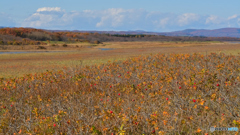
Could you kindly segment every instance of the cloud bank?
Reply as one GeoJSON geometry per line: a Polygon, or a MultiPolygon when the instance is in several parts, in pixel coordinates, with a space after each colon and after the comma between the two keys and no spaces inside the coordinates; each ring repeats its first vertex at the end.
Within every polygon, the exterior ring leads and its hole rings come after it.
{"type": "Polygon", "coordinates": [[[5,13],[1,13],[0,11],[0,26],[11,27],[11,26],[15,26],[16,24],[14,20],[7,14],[5,13]]]}
{"type": "Polygon", "coordinates": [[[21,23],[21,27],[31,27],[49,29],[56,29],[79,30],[134,30],[157,31],[162,32],[167,31],[171,31],[187,29],[213,29],[227,27],[240,27],[240,15],[234,15],[224,18],[219,16],[211,15],[202,15],[191,13],[177,14],[171,13],[153,12],[147,11],[143,9],[130,9],[114,8],[103,10],[91,10],[77,11],[67,12],[59,7],[43,7],[36,10],[36,12],[31,15],[22,22],[21,23]]]}

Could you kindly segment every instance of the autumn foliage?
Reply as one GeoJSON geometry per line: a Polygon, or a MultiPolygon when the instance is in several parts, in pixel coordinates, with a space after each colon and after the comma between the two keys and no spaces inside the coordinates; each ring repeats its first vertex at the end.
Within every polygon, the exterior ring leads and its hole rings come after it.
{"type": "Polygon", "coordinates": [[[118,42],[125,41],[123,42],[130,41],[149,41],[172,42],[176,42],[174,43],[189,41],[224,41],[239,41],[240,39],[239,38],[227,37],[207,37],[197,36],[193,37],[187,36],[172,36],[156,35],[152,35],[137,33],[121,32],[115,32],[113,31],[109,33],[106,32],[108,31],[74,31],[46,30],[31,28],[23,28],[19,27],[21,28],[1,28],[0,31],[0,45],[4,44],[5,45],[42,45],[47,44],[42,41],[60,41],[72,43],[87,42],[91,43],[98,44],[102,42],[107,42],[111,41],[112,42],[116,41],[118,42]]]}
{"type": "Polygon", "coordinates": [[[213,53],[209,55],[193,54],[160,54],[130,58],[125,61],[110,62],[106,64],[67,69],[60,71],[48,71],[44,73],[35,74],[31,74],[18,78],[0,79],[0,133],[7,134],[22,133],[47,134],[60,133],[73,134],[81,133],[86,134],[199,134],[210,133],[210,126],[223,127],[240,127],[239,107],[240,85],[239,70],[240,64],[240,60],[239,56],[229,56],[222,53],[218,54],[213,53]]]}

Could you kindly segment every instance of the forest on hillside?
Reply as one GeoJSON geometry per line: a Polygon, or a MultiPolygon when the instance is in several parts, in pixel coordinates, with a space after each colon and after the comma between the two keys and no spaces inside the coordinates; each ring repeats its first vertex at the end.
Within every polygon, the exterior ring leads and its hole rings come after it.
{"type": "Polygon", "coordinates": [[[30,28],[1,28],[0,31],[0,45],[44,45],[47,43],[42,41],[46,41],[48,42],[53,41],[61,41],[70,43],[81,42],[98,43],[111,41],[112,42],[117,41],[115,42],[120,42],[125,41],[123,42],[132,41],[158,41],[162,42],[171,41],[175,42],[196,41],[240,41],[240,38],[226,37],[209,37],[197,36],[193,37],[185,36],[179,37],[181,36],[170,36],[158,35],[136,34],[114,34],[95,32],[90,32],[68,31],[54,31],[38,29],[30,28]]]}

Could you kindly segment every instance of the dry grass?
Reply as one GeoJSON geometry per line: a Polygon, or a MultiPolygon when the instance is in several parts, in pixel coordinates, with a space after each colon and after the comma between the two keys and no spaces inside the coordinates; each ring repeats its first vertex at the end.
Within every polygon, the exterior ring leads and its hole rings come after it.
{"type": "Polygon", "coordinates": [[[61,51],[65,50],[63,51],[70,50],[81,50],[90,46],[94,45],[95,44],[88,43],[82,42],[84,43],[66,43],[67,44],[67,47],[63,47],[63,46],[65,43],[60,42],[61,43],[57,42],[52,42],[54,43],[51,43],[47,45],[0,45],[0,51],[51,51],[49,50],[54,51],[61,51]],[[39,49],[41,46],[45,48],[46,49],[39,49]]]}
{"type": "Polygon", "coordinates": [[[92,47],[99,48],[142,48],[169,47],[182,47],[197,46],[216,45],[221,45],[226,44],[228,43],[214,42],[183,42],[185,43],[179,42],[147,42],[149,41],[143,42],[105,42],[101,44],[95,44],[83,42],[84,43],[73,43],[55,42],[51,41],[51,43],[47,45],[4,45],[0,45],[0,50],[3,51],[17,51],[15,50],[22,51],[44,51],[53,50],[57,51],[68,50],[81,50],[84,48],[92,47]],[[39,49],[38,50],[39,46],[42,46],[46,48],[47,49],[39,49]],[[63,47],[63,44],[67,44],[69,46],[67,47],[63,47]]]}
{"type": "Polygon", "coordinates": [[[181,47],[198,46],[215,45],[220,45],[225,43],[217,42],[153,42],[147,41],[145,42],[105,42],[101,45],[98,45],[102,48],[144,48],[167,47],[181,47]]]}
{"type": "Polygon", "coordinates": [[[51,53],[40,53],[18,54],[4,54],[0,59],[0,78],[3,77],[19,77],[25,75],[23,74],[36,73],[43,72],[47,70],[59,70],[65,67],[82,66],[96,64],[105,63],[110,60],[112,61],[117,60],[122,60],[127,58],[127,56],[120,57],[112,56],[110,57],[105,55],[101,55],[101,57],[97,57],[100,55],[90,55],[95,52],[94,50],[90,51],[86,50],[87,51],[79,52],[73,52],[51,53]]]}
{"type": "Polygon", "coordinates": [[[96,46],[92,46],[89,44],[85,44],[85,46],[81,48],[74,48],[75,45],[70,45],[67,47],[59,47],[47,46],[47,51],[51,51],[51,47],[53,51],[68,51],[66,52],[42,53],[15,54],[1,54],[0,61],[0,77],[12,77],[21,76],[25,74],[31,73],[42,72],[48,70],[56,69],[60,69],[74,65],[80,65],[80,59],[84,65],[105,62],[109,60],[118,59],[123,59],[134,56],[151,54],[159,53],[159,52],[168,54],[169,53],[201,53],[206,54],[206,52],[217,52],[221,51],[227,54],[232,54],[237,55],[240,51],[240,45],[238,44],[219,43],[209,42],[192,42],[181,44],[183,43],[167,42],[113,42],[107,42],[96,46]],[[112,48],[114,50],[102,51],[97,48],[112,48]],[[87,47],[91,46],[91,49],[87,47]]]}

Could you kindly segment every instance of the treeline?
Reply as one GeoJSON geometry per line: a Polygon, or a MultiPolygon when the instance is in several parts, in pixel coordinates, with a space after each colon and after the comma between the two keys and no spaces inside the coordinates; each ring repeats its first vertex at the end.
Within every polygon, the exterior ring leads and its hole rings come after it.
{"type": "Polygon", "coordinates": [[[118,42],[127,41],[159,41],[163,42],[170,41],[176,42],[195,41],[240,41],[240,39],[239,38],[227,37],[207,37],[199,36],[191,37],[185,36],[181,37],[175,36],[153,35],[141,34],[117,34],[101,33],[93,32],[95,33],[87,32],[83,32],[61,31],[52,31],[39,29],[27,28],[3,28],[1,29],[0,30],[0,44],[3,45],[38,45],[42,45],[47,44],[42,41],[61,41],[73,43],[74,42],[84,42],[97,43],[110,41],[114,42],[114,41],[118,42]]]}

